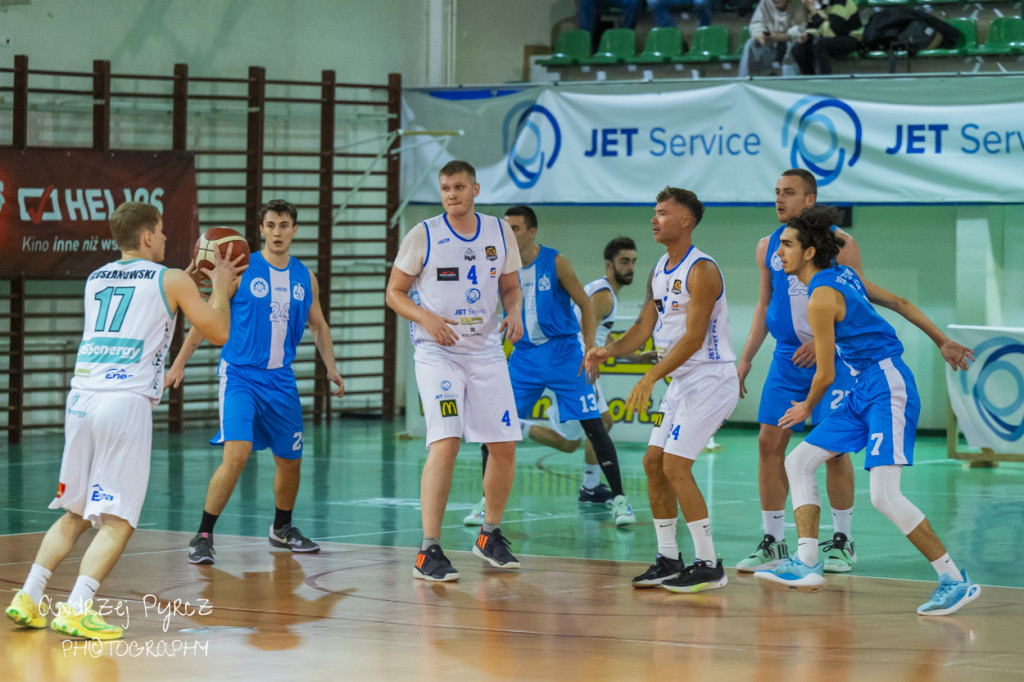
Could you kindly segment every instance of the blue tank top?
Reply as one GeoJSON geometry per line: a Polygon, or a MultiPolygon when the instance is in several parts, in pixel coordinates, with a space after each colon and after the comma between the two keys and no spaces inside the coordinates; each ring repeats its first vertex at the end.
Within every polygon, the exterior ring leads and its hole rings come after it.
{"type": "Polygon", "coordinates": [[[229,340],[222,350],[221,359],[229,364],[264,369],[274,369],[291,366],[296,348],[303,335],[312,301],[311,275],[309,269],[292,256],[286,269],[279,269],[270,265],[260,252],[251,254],[248,269],[243,273],[238,289],[231,301],[231,323],[229,340]]]}
{"type": "Polygon", "coordinates": [[[885,359],[901,357],[904,348],[897,337],[894,329],[874,308],[867,298],[864,286],[855,271],[847,266],[837,265],[813,275],[808,287],[809,296],[817,288],[823,286],[833,288],[844,296],[846,308],[844,320],[835,323],[836,346],[842,359],[857,372],[863,371],[885,359]]]}
{"type": "Polygon", "coordinates": [[[524,328],[524,334],[516,346],[539,346],[554,337],[578,335],[580,328],[573,310],[573,303],[567,291],[559,284],[555,262],[558,252],[551,248],[541,245],[539,254],[530,265],[519,270],[519,278],[523,299],[522,315],[524,328]]]}
{"type": "Polygon", "coordinates": [[[787,225],[781,225],[769,238],[768,250],[765,263],[771,274],[772,294],[766,316],[767,329],[779,345],[794,349],[813,338],[807,318],[807,304],[809,295],[807,287],[800,282],[796,276],[788,275],[783,271],[782,263],[778,253],[782,233],[787,225]]]}

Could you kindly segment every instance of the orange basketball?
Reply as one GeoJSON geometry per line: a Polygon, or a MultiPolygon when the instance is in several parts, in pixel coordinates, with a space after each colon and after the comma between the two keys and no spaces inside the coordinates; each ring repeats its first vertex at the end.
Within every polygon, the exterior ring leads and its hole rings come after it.
{"type": "Polygon", "coordinates": [[[202,233],[195,244],[193,257],[196,268],[196,278],[207,279],[200,273],[200,268],[212,269],[215,264],[215,250],[219,250],[222,257],[226,257],[230,245],[233,259],[240,254],[245,254],[239,264],[244,265],[248,263],[250,252],[248,244],[243,236],[233,229],[225,227],[213,227],[202,233]]]}

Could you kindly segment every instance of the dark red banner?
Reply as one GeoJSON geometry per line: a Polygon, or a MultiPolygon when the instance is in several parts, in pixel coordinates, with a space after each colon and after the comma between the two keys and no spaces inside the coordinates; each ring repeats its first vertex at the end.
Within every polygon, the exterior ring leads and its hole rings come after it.
{"type": "Polygon", "coordinates": [[[34,279],[81,279],[105,263],[118,259],[121,253],[109,232],[109,218],[117,206],[127,201],[151,203],[161,211],[167,241],[164,265],[183,268],[191,257],[193,245],[198,236],[197,196],[193,153],[178,151],[126,151],[108,152],[74,149],[6,150],[0,152],[0,278],[26,277],[34,279]]]}

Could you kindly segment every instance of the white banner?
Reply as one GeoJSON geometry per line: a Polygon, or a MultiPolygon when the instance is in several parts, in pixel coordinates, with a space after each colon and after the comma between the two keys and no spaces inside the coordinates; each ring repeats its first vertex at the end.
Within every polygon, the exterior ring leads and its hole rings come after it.
{"type": "Polygon", "coordinates": [[[949,325],[949,337],[974,349],[975,361],[967,372],[954,371],[947,366],[947,384],[949,396],[956,417],[970,447],[975,448],[989,448],[997,453],[1024,454],[1024,329],[949,325]]]}
{"type": "MultiPolygon", "coordinates": [[[[862,83],[854,91],[858,99],[828,94],[828,89],[844,90],[839,83],[816,83],[824,91],[816,95],[741,82],[688,89],[638,87],[551,86],[516,89],[404,91],[404,129],[412,131],[464,131],[462,136],[409,143],[403,154],[403,194],[414,202],[439,203],[435,173],[448,159],[465,159],[476,166],[481,187],[479,203],[653,204],[656,193],[668,184],[693,189],[706,204],[762,204],[783,168],[808,168],[818,179],[821,200],[830,203],[1018,203],[1024,201],[1024,101],[1007,93],[1005,101],[976,102],[951,91],[941,104],[912,104],[915,85],[906,82],[907,98],[899,99],[897,83],[877,81],[877,89],[886,93],[885,101],[873,101],[862,83]]],[[[989,87],[1016,89],[1020,80],[989,83],[989,87]]],[[[916,99],[930,103],[941,99],[929,91],[916,99]]]]}

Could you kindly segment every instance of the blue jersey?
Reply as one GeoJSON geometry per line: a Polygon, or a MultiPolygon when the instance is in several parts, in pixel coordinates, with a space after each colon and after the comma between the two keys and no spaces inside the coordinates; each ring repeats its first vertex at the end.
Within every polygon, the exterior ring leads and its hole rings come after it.
{"type": "Polygon", "coordinates": [[[573,303],[568,293],[559,283],[555,263],[558,251],[542,245],[538,254],[530,265],[519,270],[519,278],[523,299],[522,314],[524,334],[516,346],[540,346],[553,337],[576,336],[581,329],[573,311],[573,303]]]}
{"type": "Polygon", "coordinates": [[[286,269],[279,269],[270,265],[260,252],[251,254],[248,269],[243,273],[238,289],[231,301],[231,325],[229,339],[222,350],[221,359],[232,365],[264,369],[289,367],[294,358],[296,348],[303,334],[312,302],[311,273],[301,262],[292,256],[286,269]]]}
{"type": "Polygon", "coordinates": [[[897,337],[894,329],[874,308],[868,300],[864,286],[855,271],[847,266],[837,265],[813,275],[808,286],[808,294],[812,295],[815,289],[822,286],[833,288],[844,296],[846,309],[844,319],[835,323],[835,338],[837,350],[844,361],[858,373],[888,358],[899,358],[903,352],[903,346],[897,337]]]}

